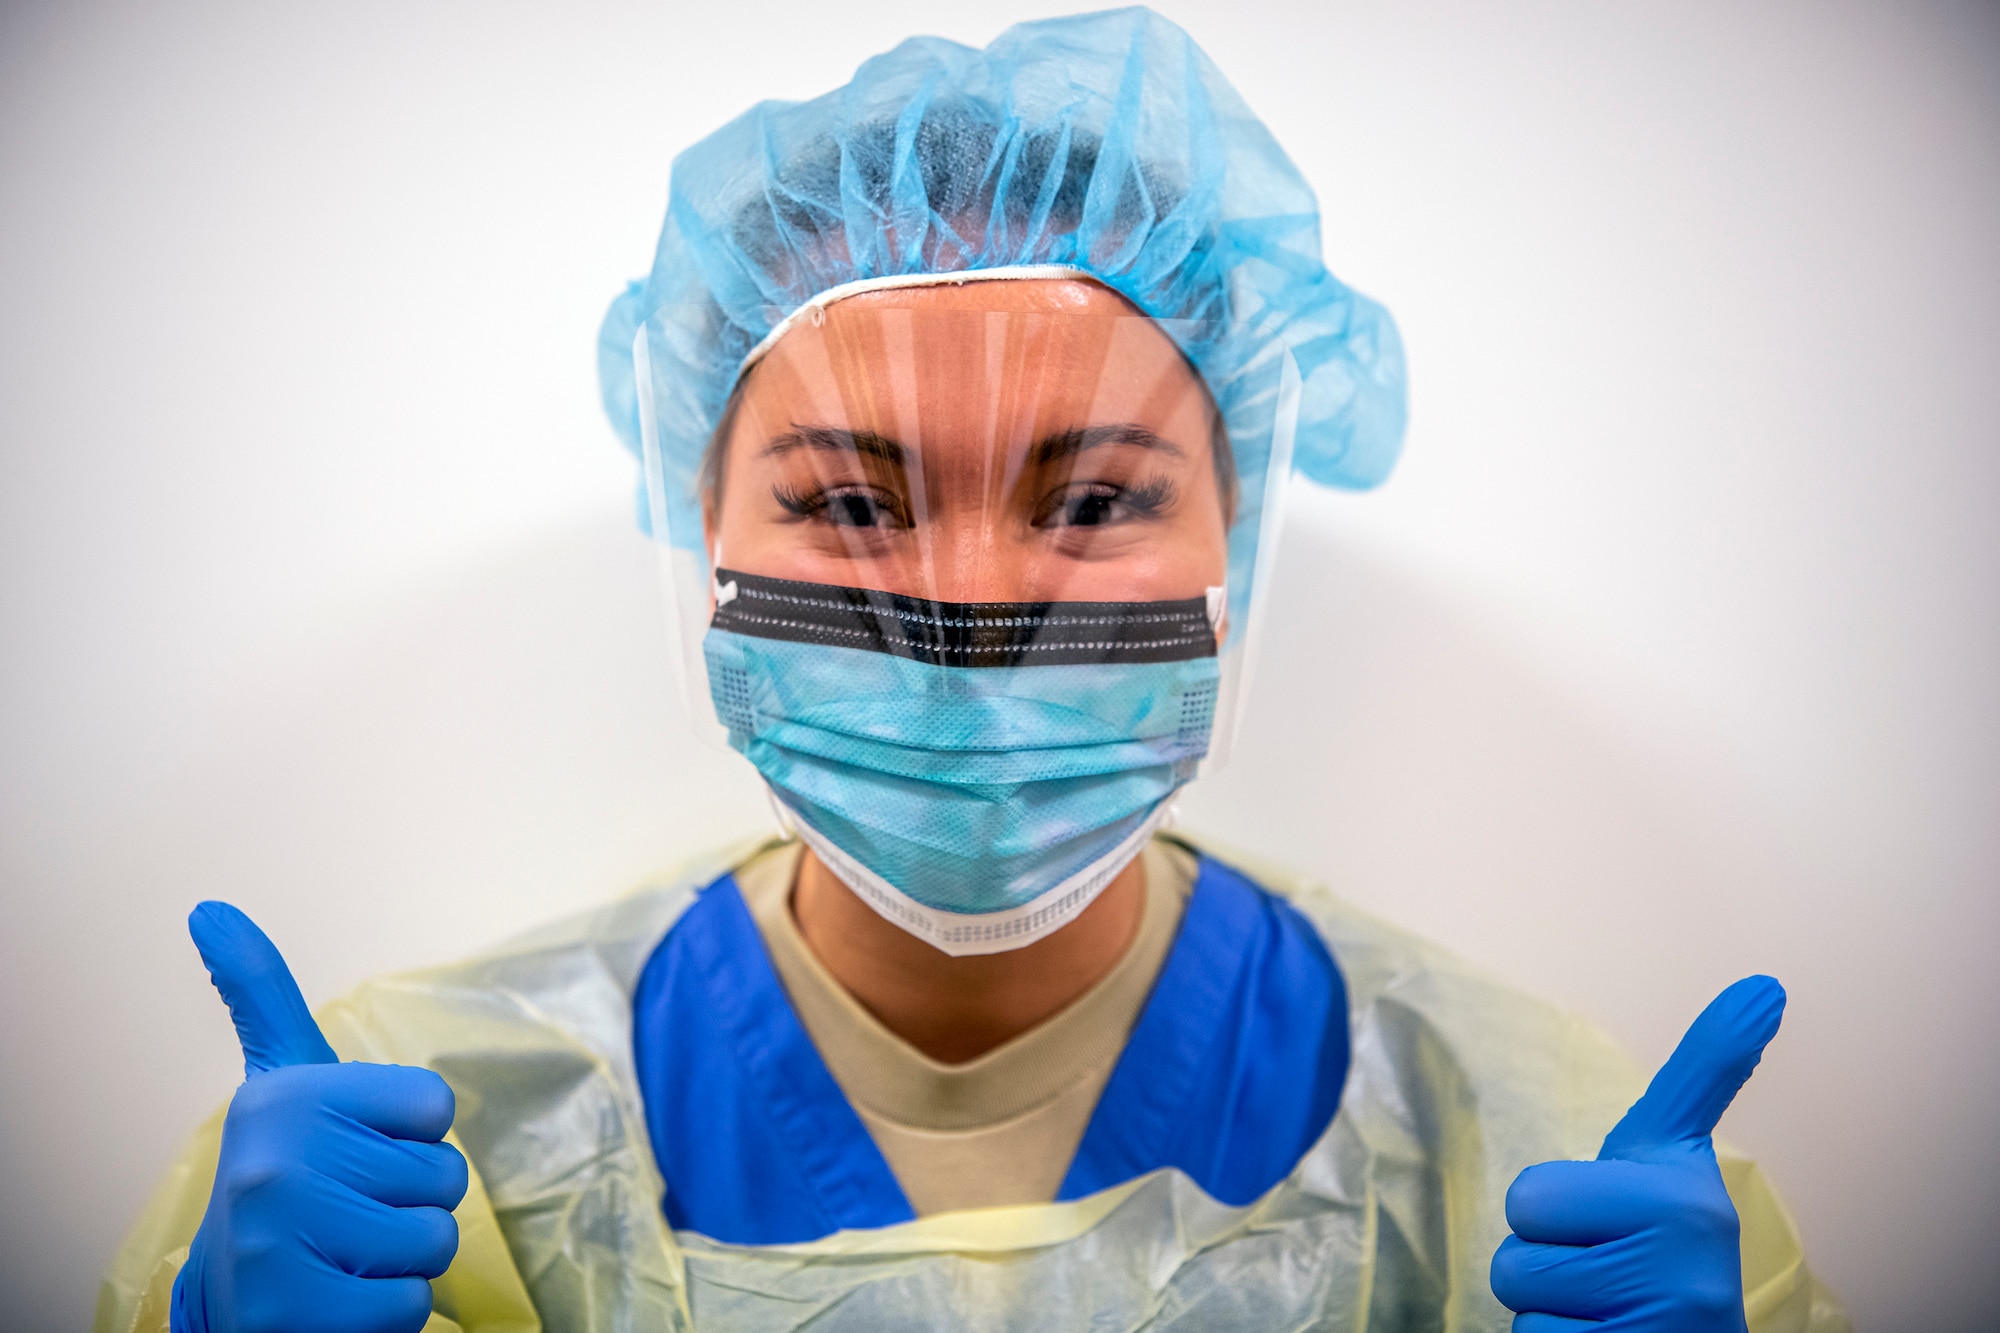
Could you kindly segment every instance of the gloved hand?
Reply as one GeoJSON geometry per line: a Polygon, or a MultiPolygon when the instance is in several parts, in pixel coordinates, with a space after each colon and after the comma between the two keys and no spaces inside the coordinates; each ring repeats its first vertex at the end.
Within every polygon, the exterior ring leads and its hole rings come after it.
{"type": "Polygon", "coordinates": [[[428,1279],[443,1273],[457,1250],[457,1226],[450,1212],[468,1188],[467,1164],[457,1149],[440,1141],[454,1118],[454,1096],[442,1078],[425,1068],[339,1062],[314,1021],[282,957],[261,930],[232,905],[205,901],[190,915],[189,931],[236,1025],[245,1058],[246,1080],[233,1097],[225,1119],[217,1172],[206,1213],[172,1291],[171,1333],[418,1333],[432,1309],[428,1279]]]}
{"type": "Polygon", "coordinates": [[[1506,1196],[1506,1216],[1514,1233],[1501,1244],[1490,1267],[1491,1286],[1500,1303],[1517,1312],[1512,1333],[1745,1333],[1738,1220],[1718,1167],[1709,1135],[1780,1026],[1785,990],[1772,978],[1754,975],[1727,988],[1700,1014],[1642,1096],[1608,1135],[1595,1162],[1559,1161],[1532,1166],[1518,1176],[1506,1196]]]}

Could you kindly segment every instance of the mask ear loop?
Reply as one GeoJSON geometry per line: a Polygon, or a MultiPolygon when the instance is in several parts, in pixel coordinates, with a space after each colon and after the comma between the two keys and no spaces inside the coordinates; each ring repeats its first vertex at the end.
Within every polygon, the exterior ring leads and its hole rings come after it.
{"type": "Polygon", "coordinates": [[[801,836],[791,812],[778,797],[775,791],[767,784],[764,789],[770,809],[783,837],[788,840],[800,840],[801,836]]]}
{"type": "Polygon", "coordinates": [[[721,544],[717,539],[709,553],[711,578],[711,592],[714,608],[719,608],[734,600],[739,592],[738,583],[733,579],[726,585],[719,581],[719,572],[723,567],[723,556],[721,544]]]}

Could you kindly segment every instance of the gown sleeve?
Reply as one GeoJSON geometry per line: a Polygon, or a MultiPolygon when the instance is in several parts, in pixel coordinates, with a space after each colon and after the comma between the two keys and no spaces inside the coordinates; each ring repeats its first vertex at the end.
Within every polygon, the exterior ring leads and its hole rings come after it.
{"type": "MultiPolygon", "coordinates": [[[[169,1305],[173,1284],[204,1213],[216,1169],[223,1115],[219,1109],[192,1134],[118,1251],[99,1288],[92,1333],[169,1333],[169,1305]]],[[[506,1244],[479,1174],[468,1158],[469,1189],[454,1214],[459,1226],[459,1249],[447,1273],[433,1281],[433,1313],[420,1333],[542,1333],[542,1326],[506,1244]]]]}
{"type": "Polygon", "coordinates": [[[1784,1204],[1755,1162],[1718,1145],[1717,1155],[1727,1189],[1739,1215],[1745,1310],[1750,1333],[1852,1333],[1852,1324],[1837,1298],[1807,1267],[1801,1239],[1784,1204]]]}

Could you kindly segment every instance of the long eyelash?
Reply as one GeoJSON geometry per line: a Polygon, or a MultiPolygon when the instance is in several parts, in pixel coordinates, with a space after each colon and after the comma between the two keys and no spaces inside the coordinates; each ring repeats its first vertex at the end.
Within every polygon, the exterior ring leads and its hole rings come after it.
{"type": "Polygon", "coordinates": [[[824,487],[815,487],[808,490],[797,489],[783,482],[773,484],[772,496],[780,506],[792,514],[804,517],[810,517],[824,511],[829,503],[824,487]]]}
{"type": "Polygon", "coordinates": [[[1117,499],[1137,512],[1154,513],[1170,504],[1176,496],[1176,488],[1170,478],[1157,477],[1126,489],[1117,499]]]}
{"type": "Polygon", "coordinates": [[[835,503],[836,493],[857,489],[871,492],[869,497],[876,507],[889,521],[890,526],[907,527],[908,521],[904,507],[897,497],[873,493],[873,487],[857,487],[851,484],[819,485],[802,490],[779,481],[772,486],[773,497],[782,508],[795,515],[810,519],[822,519],[835,503]]]}

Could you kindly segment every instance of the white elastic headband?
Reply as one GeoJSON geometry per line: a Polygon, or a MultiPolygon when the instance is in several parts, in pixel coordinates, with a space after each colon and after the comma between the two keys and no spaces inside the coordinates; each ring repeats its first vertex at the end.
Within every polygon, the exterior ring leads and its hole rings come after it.
{"type": "Polygon", "coordinates": [[[1045,264],[1010,266],[942,273],[897,275],[860,279],[837,285],[820,292],[779,321],[744,358],[735,375],[738,381],[802,318],[819,320],[828,306],[848,297],[874,291],[941,286],[960,286],[975,282],[1016,280],[1084,279],[1101,284],[1100,279],[1082,269],[1066,265],[1045,264]]]}

